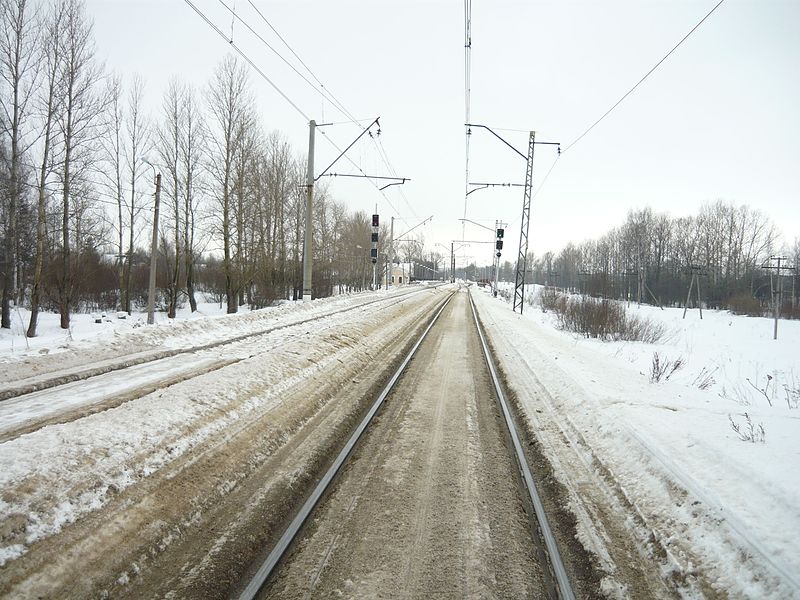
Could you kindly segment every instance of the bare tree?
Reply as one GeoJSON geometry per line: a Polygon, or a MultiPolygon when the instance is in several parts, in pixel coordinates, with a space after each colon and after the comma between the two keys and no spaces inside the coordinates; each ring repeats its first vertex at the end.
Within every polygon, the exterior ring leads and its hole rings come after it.
{"type": "Polygon", "coordinates": [[[243,142],[243,135],[249,128],[252,111],[253,98],[245,66],[230,55],[219,64],[207,89],[206,97],[209,111],[211,130],[209,137],[209,171],[214,180],[216,197],[221,209],[221,220],[218,233],[223,246],[223,266],[225,281],[225,290],[228,314],[238,312],[238,293],[241,283],[238,279],[235,266],[232,259],[231,243],[235,230],[233,207],[234,168],[237,149],[243,142]]]}
{"type": "Polygon", "coordinates": [[[127,255],[125,263],[125,292],[124,309],[130,316],[132,309],[132,285],[131,280],[133,268],[136,223],[141,207],[139,203],[140,193],[137,189],[138,180],[150,169],[142,161],[149,149],[151,141],[148,121],[142,113],[142,106],[144,95],[144,80],[136,74],[132,80],[128,93],[126,127],[125,160],[127,181],[130,191],[126,217],[128,221],[128,240],[127,255]]]}
{"type": "Polygon", "coordinates": [[[125,118],[122,81],[120,76],[114,75],[107,80],[108,113],[106,120],[107,129],[102,137],[101,143],[103,158],[102,166],[98,174],[101,185],[107,189],[116,202],[117,213],[115,226],[116,230],[117,246],[118,310],[122,310],[123,295],[125,287],[124,250],[124,235],[126,223],[124,215],[126,211],[125,188],[123,173],[125,157],[124,140],[125,118]]]}
{"type": "Polygon", "coordinates": [[[157,147],[161,163],[166,170],[167,176],[164,188],[171,238],[169,244],[164,245],[166,259],[168,318],[174,318],[184,281],[192,312],[197,309],[194,286],[195,236],[195,219],[199,199],[198,188],[200,177],[200,166],[204,141],[203,122],[192,89],[174,77],[170,82],[162,101],[162,117],[157,136],[157,147]]]}
{"type": "Polygon", "coordinates": [[[183,89],[177,78],[172,78],[162,100],[162,120],[157,133],[157,150],[159,154],[161,166],[165,168],[167,176],[162,187],[162,194],[173,234],[172,257],[168,256],[167,245],[164,246],[167,270],[167,296],[168,318],[175,318],[178,300],[181,258],[181,219],[184,214],[181,204],[184,197],[181,182],[183,172],[181,157],[181,140],[183,125],[183,89]]]}
{"type": "Polygon", "coordinates": [[[40,52],[42,59],[43,77],[37,110],[40,122],[41,154],[39,165],[36,242],[36,247],[33,283],[31,297],[31,313],[27,336],[35,338],[38,321],[38,316],[41,298],[46,236],[46,210],[48,197],[47,186],[52,166],[52,150],[56,113],[60,106],[61,98],[61,35],[65,6],[61,1],[52,6],[40,25],[42,33],[40,40],[40,52]]]}
{"type": "Polygon", "coordinates": [[[199,195],[198,191],[201,179],[201,162],[206,140],[204,123],[193,91],[189,86],[184,86],[182,95],[183,111],[183,123],[180,148],[180,158],[182,167],[184,196],[183,201],[183,243],[184,265],[187,294],[192,312],[197,311],[197,304],[195,296],[195,262],[196,258],[195,237],[196,217],[199,200],[199,195]]]}
{"type": "MultiPolygon", "coordinates": [[[[60,132],[61,154],[59,173],[62,189],[62,224],[61,271],[58,283],[59,306],[62,329],[68,329],[70,321],[70,306],[74,289],[73,262],[71,254],[70,215],[73,187],[85,174],[90,162],[99,122],[98,117],[104,110],[104,98],[97,90],[97,85],[102,76],[102,69],[95,60],[92,33],[93,26],[86,14],[83,0],[64,0],[65,8],[61,42],[62,72],[61,77],[63,98],[58,123],[60,132]]],[[[76,227],[73,231],[77,251],[80,246],[80,233],[76,227]]]]}
{"type": "Polygon", "coordinates": [[[0,267],[3,271],[2,313],[1,328],[11,328],[10,303],[15,294],[15,271],[17,267],[18,215],[22,194],[22,157],[26,150],[23,138],[28,121],[30,102],[34,93],[38,76],[39,57],[37,40],[36,17],[30,0],[0,0],[0,106],[3,137],[8,136],[10,143],[7,161],[8,182],[5,197],[6,229],[4,239],[4,261],[0,267]]]}

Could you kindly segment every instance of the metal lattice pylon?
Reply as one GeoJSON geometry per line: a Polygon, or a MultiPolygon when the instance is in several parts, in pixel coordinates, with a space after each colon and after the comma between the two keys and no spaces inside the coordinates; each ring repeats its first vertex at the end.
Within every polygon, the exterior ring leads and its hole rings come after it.
{"type": "Polygon", "coordinates": [[[526,268],[526,263],[528,248],[528,238],[530,218],[530,209],[532,190],[532,181],[533,161],[535,142],[535,132],[531,131],[529,137],[529,141],[527,157],[527,163],[520,233],[519,253],[516,265],[515,286],[513,305],[514,312],[519,308],[519,313],[522,314],[524,302],[524,292],[526,268]]]}

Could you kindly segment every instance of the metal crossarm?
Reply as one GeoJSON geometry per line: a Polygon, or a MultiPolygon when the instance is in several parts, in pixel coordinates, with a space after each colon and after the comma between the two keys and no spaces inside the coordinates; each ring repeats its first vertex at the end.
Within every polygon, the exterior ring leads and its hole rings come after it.
{"type": "Polygon", "coordinates": [[[531,131],[529,137],[526,174],[520,233],[519,253],[516,265],[515,286],[513,305],[513,309],[516,313],[518,307],[521,315],[523,311],[527,252],[528,252],[528,239],[530,219],[530,210],[532,190],[533,161],[535,142],[535,132],[531,131]]]}

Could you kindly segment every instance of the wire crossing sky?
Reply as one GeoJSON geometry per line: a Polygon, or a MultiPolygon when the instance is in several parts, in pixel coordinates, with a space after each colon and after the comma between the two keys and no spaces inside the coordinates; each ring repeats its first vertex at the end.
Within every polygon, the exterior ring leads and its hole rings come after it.
{"type": "MultiPolygon", "coordinates": [[[[223,55],[240,51],[252,61],[256,95],[266,128],[280,130],[301,155],[306,151],[308,117],[344,124],[322,129],[335,146],[317,145],[318,164],[330,162],[378,114],[383,134],[354,149],[350,171],[412,178],[379,194],[376,185],[340,177],[330,183],[330,192],[354,209],[399,216],[411,227],[423,216],[434,214],[433,222],[420,229],[430,246],[462,237],[462,216],[491,226],[496,219],[513,224],[519,219],[522,188],[491,188],[472,195],[465,203],[466,154],[463,116],[493,126],[518,148],[524,148],[528,130],[537,130],[537,139],[561,140],[569,150],[563,160],[536,153],[530,239],[536,254],[599,235],[624,221],[627,210],[646,207],[675,216],[695,214],[702,204],[720,199],[751,206],[771,217],[788,242],[800,234],[800,115],[796,109],[800,93],[800,3],[775,0],[694,0],[678,3],[643,3],[637,0],[538,2],[411,1],[400,6],[356,0],[336,4],[294,0],[232,2],[228,0],[190,0],[219,32],[193,12],[187,0],[88,0],[87,7],[94,19],[98,51],[109,69],[127,76],[138,73],[147,80],[146,100],[154,115],[170,76],[177,75],[202,90],[223,55]]],[[[482,140],[469,146],[469,176],[473,181],[522,182],[525,166],[504,147],[482,140]]]]}

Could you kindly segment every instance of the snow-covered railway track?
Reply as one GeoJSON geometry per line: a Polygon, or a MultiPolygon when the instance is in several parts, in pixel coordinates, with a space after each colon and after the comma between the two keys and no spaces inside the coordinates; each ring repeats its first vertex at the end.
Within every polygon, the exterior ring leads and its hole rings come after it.
{"type": "Polygon", "coordinates": [[[302,598],[340,594],[352,597],[437,597],[542,597],[572,600],[575,595],[526,458],[521,441],[471,298],[467,309],[463,294],[454,294],[443,303],[301,507],[240,594],[242,600],[267,597],[302,598]]]}
{"type": "Polygon", "coordinates": [[[301,325],[384,302],[389,306],[409,296],[423,291],[427,288],[415,288],[353,304],[348,306],[327,311],[309,317],[292,320],[216,341],[182,347],[131,353],[104,360],[97,361],[89,365],[81,365],[61,371],[56,371],[3,382],[0,386],[0,401],[55,387],[76,381],[87,379],[110,372],[184,354],[213,349],[291,327],[301,325]]]}
{"type": "Polygon", "coordinates": [[[226,598],[263,548],[271,546],[291,516],[290,511],[309,491],[369,406],[369,401],[393,372],[448,291],[429,290],[392,305],[383,304],[304,327],[297,335],[284,331],[279,335],[284,342],[273,350],[187,380],[103,412],[31,432],[0,443],[0,597],[117,598],[165,597],[194,598],[226,598]]]}
{"type": "MultiPolygon", "coordinates": [[[[107,361],[100,364],[8,383],[0,391],[0,443],[48,425],[66,422],[115,407],[167,387],[273,350],[290,336],[306,335],[309,323],[323,323],[333,317],[356,310],[375,307],[387,308],[407,300],[409,296],[422,292],[424,287],[362,302],[302,319],[296,319],[218,341],[194,346],[136,354],[107,361]],[[279,339],[271,339],[272,334],[279,333],[279,339]]],[[[331,323],[315,327],[316,332],[335,326],[331,323]]]]}

